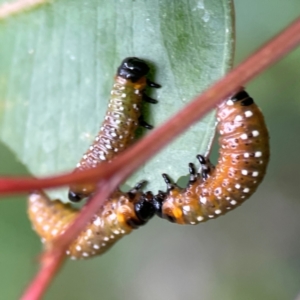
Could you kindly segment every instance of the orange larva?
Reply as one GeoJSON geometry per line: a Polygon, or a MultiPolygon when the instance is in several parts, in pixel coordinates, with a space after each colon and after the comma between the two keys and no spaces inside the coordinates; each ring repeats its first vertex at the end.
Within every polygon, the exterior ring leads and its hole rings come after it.
{"type": "MultiPolygon", "coordinates": [[[[107,112],[99,133],[96,137],[94,142],[83,156],[81,160],[78,164],[74,172],[96,167],[104,161],[110,161],[119,153],[123,151],[130,146],[134,138],[136,129],[140,125],[150,129],[153,127],[144,121],[141,115],[141,106],[143,100],[150,103],[157,103],[157,101],[147,96],[144,92],[147,85],[156,88],[161,87],[145,78],[149,71],[148,65],[141,59],[134,57],[129,57],[123,60],[117,72],[112,90],[107,112]]],[[[69,195],[69,201],[77,202],[84,198],[89,196],[95,191],[96,185],[92,184],[78,184],[70,186],[69,195]]]]}
{"type": "MultiPolygon", "coordinates": [[[[158,102],[144,94],[144,90],[148,84],[151,88],[160,86],[146,79],[149,68],[145,62],[135,57],[130,57],[123,60],[115,78],[115,83],[111,93],[111,97],[107,113],[101,129],[94,142],[78,165],[76,171],[97,167],[101,162],[112,159],[131,144],[138,124],[147,128],[153,128],[141,118],[141,104],[142,100],[152,103],[158,102]]],[[[86,258],[101,254],[111,247],[116,241],[136,228],[146,223],[154,214],[153,195],[149,192],[144,194],[140,191],[143,181],[128,192],[115,191],[95,215],[86,227],[68,249],[67,254],[73,259],[86,258]]],[[[34,229],[39,235],[46,246],[55,238],[64,232],[74,220],[79,212],[70,205],[62,203],[58,200],[52,202],[41,190],[29,194],[28,213],[34,229]]],[[[95,190],[96,184],[77,184],[70,187],[69,197],[71,201],[78,201],[85,197],[90,196],[95,190]]]]}
{"type": "Polygon", "coordinates": [[[164,179],[167,184],[167,192],[165,193],[160,191],[154,200],[158,216],[180,224],[196,224],[219,216],[240,205],[254,193],[256,189],[263,179],[265,174],[269,159],[269,137],[262,113],[253,100],[244,90],[242,90],[219,105],[217,112],[218,127],[217,128],[220,135],[219,141],[220,147],[218,163],[215,168],[208,159],[201,155],[196,156],[202,166],[200,174],[196,174],[194,165],[189,163],[190,179],[187,187],[183,189],[172,183],[167,175],[163,174],[164,179]]]}
{"type": "MultiPolygon", "coordinates": [[[[155,210],[152,202],[153,196],[150,192],[143,194],[140,190],[142,183],[138,183],[136,187],[127,193],[116,191],[112,195],[93,217],[84,229],[69,247],[66,253],[72,259],[86,259],[101,254],[107,250],[118,240],[140,226],[145,224],[154,214],[155,210]]],[[[30,194],[28,202],[28,214],[34,230],[38,233],[46,247],[58,236],[62,234],[73,222],[80,212],[69,204],[64,204],[58,200],[52,201],[42,192],[37,191],[30,194]]]]}

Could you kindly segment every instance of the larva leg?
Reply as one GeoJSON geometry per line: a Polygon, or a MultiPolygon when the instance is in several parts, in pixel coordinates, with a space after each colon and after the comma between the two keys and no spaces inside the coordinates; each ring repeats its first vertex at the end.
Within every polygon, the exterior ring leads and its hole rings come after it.
{"type": "Polygon", "coordinates": [[[152,98],[145,94],[143,96],[143,100],[146,102],[153,104],[157,104],[158,102],[158,100],[152,98]]]}
{"type": "Polygon", "coordinates": [[[211,164],[210,160],[202,155],[198,154],[197,157],[198,160],[201,165],[201,175],[204,181],[205,180],[211,175],[211,174],[214,168],[215,167],[211,164]]]}
{"type": "Polygon", "coordinates": [[[139,120],[139,124],[140,126],[150,130],[153,129],[153,126],[149,124],[144,120],[142,116],[140,116],[138,122],[139,120]]]}
{"type": "Polygon", "coordinates": [[[195,167],[193,163],[189,163],[189,172],[190,176],[189,181],[189,185],[190,185],[196,182],[197,178],[197,175],[195,167]]]}
{"type": "Polygon", "coordinates": [[[147,80],[147,84],[149,87],[156,88],[161,88],[161,85],[158,84],[153,82],[148,79],[147,80]]]}

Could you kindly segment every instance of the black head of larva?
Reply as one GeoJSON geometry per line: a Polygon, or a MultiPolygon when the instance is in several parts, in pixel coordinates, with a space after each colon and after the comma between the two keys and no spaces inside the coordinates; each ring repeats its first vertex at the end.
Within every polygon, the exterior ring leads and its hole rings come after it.
{"type": "Polygon", "coordinates": [[[252,99],[246,91],[242,90],[232,96],[231,100],[234,102],[236,102],[240,101],[240,104],[243,106],[248,106],[254,103],[253,99],[252,99]]]}
{"type": "Polygon", "coordinates": [[[140,222],[140,226],[141,225],[145,224],[148,220],[154,216],[156,210],[153,201],[153,196],[151,192],[147,192],[147,193],[142,195],[140,199],[134,206],[135,213],[140,222]]]}
{"type": "Polygon", "coordinates": [[[134,57],[128,57],[123,60],[119,68],[118,67],[117,75],[124,78],[125,79],[132,80],[130,81],[134,82],[145,76],[146,76],[149,71],[149,67],[146,63],[146,62],[138,58],[134,57]]]}

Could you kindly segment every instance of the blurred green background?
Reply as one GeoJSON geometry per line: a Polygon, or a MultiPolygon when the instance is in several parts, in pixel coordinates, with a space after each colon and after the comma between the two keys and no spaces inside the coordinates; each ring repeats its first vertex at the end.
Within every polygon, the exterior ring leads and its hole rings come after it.
{"type": "MultiPolygon", "coordinates": [[[[106,254],[98,258],[81,262],[68,262],[57,277],[44,299],[131,299],[156,300],[169,299],[175,300],[212,299],[238,300],[267,299],[273,300],[295,299],[300,289],[300,199],[299,195],[300,171],[300,119],[300,49],[298,49],[252,81],[247,88],[264,112],[271,136],[271,160],[266,178],[257,192],[248,202],[226,216],[198,226],[177,226],[158,219],[122,240],[106,254]]],[[[11,201],[0,201],[0,235],[1,239],[0,256],[0,299],[17,299],[37,270],[36,257],[40,250],[40,243],[27,221],[25,201],[13,197],[11,201]]],[[[239,0],[236,4],[236,22],[237,42],[235,63],[240,62],[262,44],[299,15],[300,9],[300,0],[279,1],[239,0]]],[[[0,160],[3,173],[18,174],[27,173],[18,163],[13,161],[12,153],[1,144],[0,160]]]]}

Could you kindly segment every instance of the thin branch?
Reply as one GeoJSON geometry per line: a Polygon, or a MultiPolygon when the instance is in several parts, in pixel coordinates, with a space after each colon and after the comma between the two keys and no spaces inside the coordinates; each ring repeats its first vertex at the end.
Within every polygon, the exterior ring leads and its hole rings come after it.
{"type": "Polygon", "coordinates": [[[37,7],[37,6],[45,3],[49,1],[47,0],[20,0],[10,3],[4,3],[4,4],[0,6],[0,20],[6,19],[7,18],[18,13],[20,13],[26,10],[28,10],[37,7]]]}
{"type": "MultiPolygon", "coordinates": [[[[39,297],[44,292],[54,274],[58,269],[61,263],[60,256],[65,250],[67,246],[88,221],[102,203],[100,199],[106,199],[112,190],[116,188],[122,181],[153,155],[178,135],[189,127],[217,104],[220,100],[225,98],[242,86],[247,82],[290,51],[300,43],[300,18],[294,22],[285,30],[259,50],[210,88],[179,112],[167,122],[118,157],[111,163],[93,170],[85,171],[81,173],[60,176],[38,180],[19,178],[0,181],[0,191],[5,192],[25,191],[27,190],[85,181],[91,180],[94,175],[98,180],[102,177],[101,186],[97,194],[88,205],[80,214],[75,221],[64,234],[54,243],[55,247],[46,252],[43,257],[49,257],[49,265],[47,267],[52,277],[47,278],[46,284],[39,288],[39,297]]],[[[46,272],[44,267],[33,282],[36,284],[42,284],[37,280],[43,277],[42,273],[46,272]]],[[[39,299],[33,297],[29,298],[30,294],[28,289],[23,298],[24,299],[39,299]]],[[[30,285],[32,291],[34,285],[30,285]]]]}
{"type": "Polygon", "coordinates": [[[13,193],[65,185],[73,183],[98,181],[102,179],[107,180],[113,176],[117,177],[115,183],[120,184],[125,178],[131,174],[141,165],[194,123],[210,110],[215,107],[220,100],[224,99],[268,67],[297,46],[300,42],[300,18],[298,18],[283,31],[224,77],[189,104],[165,123],[117,157],[112,163],[104,163],[97,168],[75,173],[71,173],[58,176],[39,179],[21,177],[9,178],[5,177],[0,179],[0,194],[13,193]]]}

